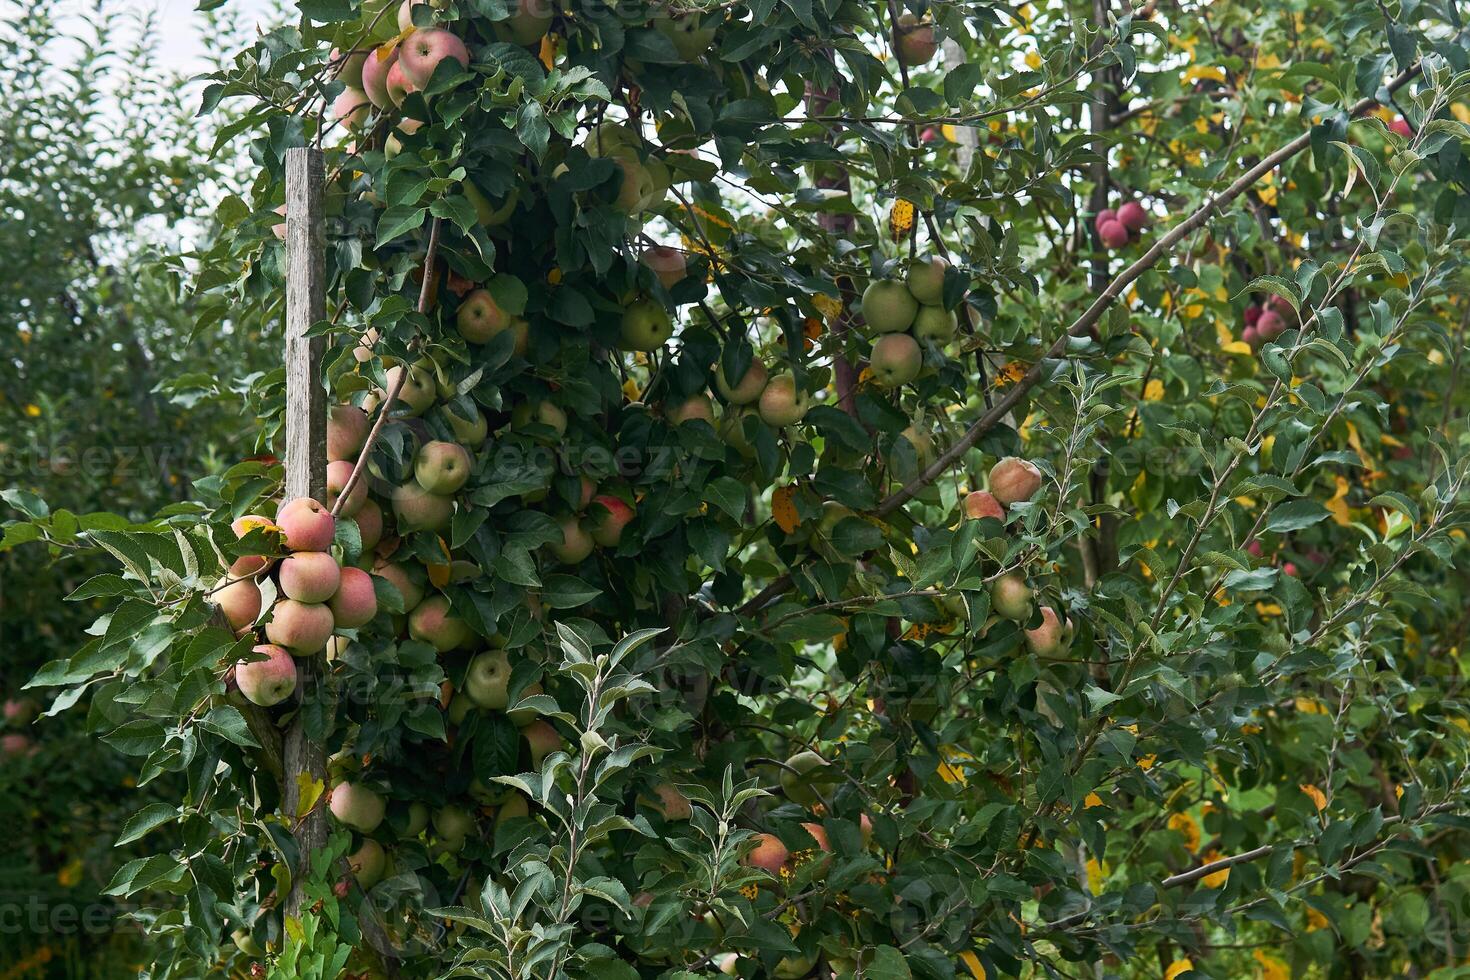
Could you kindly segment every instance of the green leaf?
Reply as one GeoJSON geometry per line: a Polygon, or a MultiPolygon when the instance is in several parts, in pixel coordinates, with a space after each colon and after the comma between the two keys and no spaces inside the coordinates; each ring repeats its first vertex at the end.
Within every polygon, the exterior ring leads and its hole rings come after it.
{"type": "Polygon", "coordinates": [[[1329,516],[1329,512],[1319,503],[1314,500],[1295,500],[1278,505],[1272,512],[1265,527],[1266,531],[1285,533],[1300,530],[1315,524],[1329,516]]]}

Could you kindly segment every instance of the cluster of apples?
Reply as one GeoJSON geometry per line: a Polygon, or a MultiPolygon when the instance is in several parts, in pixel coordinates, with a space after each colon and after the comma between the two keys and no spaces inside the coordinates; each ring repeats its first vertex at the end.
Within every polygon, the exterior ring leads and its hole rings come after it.
{"type": "Polygon", "coordinates": [[[910,382],[919,376],[923,363],[922,340],[942,345],[955,338],[958,327],[956,313],[943,306],[944,283],[948,264],[941,256],[912,259],[904,280],[890,279],[875,280],[864,290],[861,301],[861,311],[869,334],[875,338],[868,363],[873,380],[882,387],[893,388],[910,382]]]}
{"type": "Polygon", "coordinates": [[[1242,332],[1242,340],[1254,350],[1259,350],[1264,344],[1274,340],[1290,327],[1288,317],[1295,318],[1296,314],[1290,303],[1280,296],[1272,294],[1263,304],[1248,304],[1243,315],[1245,326],[1242,332]]]}
{"type": "Polygon", "coordinates": [[[1142,205],[1135,201],[1128,201],[1116,209],[1104,209],[1097,214],[1094,220],[1094,228],[1102,245],[1111,250],[1122,248],[1137,238],[1149,222],[1149,217],[1142,205]]]}
{"type": "MultiPolygon", "coordinates": [[[[989,475],[990,490],[974,490],[966,496],[962,505],[966,517],[973,519],[991,518],[1005,523],[1010,505],[1031,500],[1040,489],[1043,481],[1042,473],[1033,463],[1016,457],[1004,457],[993,466],[989,475]]],[[[990,587],[991,610],[999,617],[1023,624],[1031,621],[1034,610],[1034,592],[1021,571],[1009,571],[995,578],[990,587]]],[[[1070,647],[1074,630],[1070,619],[1064,619],[1052,606],[1040,609],[1042,623],[1036,627],[1023,629],[1025,643],[1033,654],[1043,659],[1063,657],[1070,647]]]]}

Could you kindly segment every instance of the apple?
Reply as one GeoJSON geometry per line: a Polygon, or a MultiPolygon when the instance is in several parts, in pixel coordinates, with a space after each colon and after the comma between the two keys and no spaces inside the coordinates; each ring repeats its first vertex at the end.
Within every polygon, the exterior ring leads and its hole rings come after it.
{"type": "Polygon", "coordinates": [[[464,299],[459,308],[456,322],[459,333],[469,342],[479,344],[489,343],[494,337],[506,330],[511,330],[514,338],[513,353],[523,357],[529,346],[529,327],[524,319],[510,315],[496,304],[491,293],[484,289],[477,289],[464,299]]]}
{"type": "Polygon", "coordinates": [[[1034,464],[1016,457],[1004,457],[993,466],[989,475],[990,489],[996,500],[1003,506],[1007,507],[1018,502],[1029,501],[1040,489],[1042,482],[1042,473],[1034,464]]]}
{"type": "Polygon", "coordinates": [[[1042,624],[1033,629],[1028,629],[1024,631],[1026,645],[1033,654],[1041,658],[1054,658],[1065,654],[1070,645],[1072,632],[1070,621],[1063,621],[1052,607],[1043,607],[1041,610],[1042,624]]]}
{"type": "Polygon", "coordinates": [[[450,495],[462,488],[468,479],[473,465],[469,453],[457,443],[436,440],[425,444],[419,451],[415,460],[415,479],[424,490],[441,495],[450,495]]]}
{"type": "Polygon", "coordinates": [[[330,792],[329,808],[334,817],[345,826],[365,834],[373,832],[381,823],[386,811],[386,803],[382,796],[359,783],[344,781],[334,785],[330,792]]]}
{"type": "Polygon", "coordinates": [[[809,407],[809,397],[804,391],[798,391],[794,377],[788,374],[783,374],[769,381],[760,395],[758,408],[761,419],[767,424],[777,428],[795,424],[804,417],[809,407]]]}
{"type": "Polygon", "coordinates": [[[651,21],[654,28],[670,40],[682,60],[693,63],[706,52],[713,42],[717,28],[715,24],[704,25],[702,16],[697,12],[676,15],[666,12],[662,12],[651,21]]]}
{"type": "Polygon", "coordinates": [[[0,737],[0,755],[9,758],[17,758],[34,755],[38,748],[28,735],[12,733],[7,733],[0,737]]]}
{"type": "Polygon", "coordinates": [[[1261,306],[1254,304],[1249,304],[1244,311],[1243,316],[1246,326],[1251,327],[1255,326],[1264,311],[1261,306]]]}
{"type": "Polygon", "coordinates": [[[716,387],[723,398],[732,405],[746,405],[754,402],[760,397],[768,382],[768,373],[763,363],[753,358],[745,373],[737,384],[731,384],[726,377],[722,366],[716,372],[716,387]]]}
{"type": "Polygon", "coordinates": [[[430,9],[427,4],[427,0],[403,0],[398,10],[396,19],[400,33],[413,31],[415,27],[413,16],[413,7],[420,5],[425,5],[426,9],[430,9]]]}
{"type": "Polygon", "coordinates": [[[542,719],[537,719],[521,729],[521,735],[528,745],[533,769],[539,771],[543,761],[547,756],[563,747],[562,737],[551,724],[542,719]]]}
{"type": "Polygon", "coordinates": [[[1260,316],[1254,328],[1259,342],[1264,343],[1274,340],[1287,330],[1287,322],[1273,309],[1267,309],[1260,316]]]}
{"type": "Polygon", "coordinates": [[[362,556],[368,556],[380,541],[383,533],[384,523],[381,509],[376,502],[368,499],[352,518],[357,525],[361,542],[362,556]]]}
{"type": "Polygon", "coordinates": [[[334,67],[334,78],[343,81],[347,87],[361,90],[363,86],[362,76],[364,63],[369,52],[365,50],[351,50],[343,54],[338,48],[333,48],[330,54],[330,60],[334,67]]]}
{"type": "Polygon", "coordinates": [[[1249,346],[1253,350],[1257,350],[1262,342],[1257,329],[1255,326],[1248,326],[1242,331],[1241,340],[1249,346]]]}
{"type": "Polygon", "coordinates": [[[665,782],[653,786],[653,792],[656,798],[652,805],[666,821],[682,821],[690,819],[692,807],[688,798],[673,784],[665,782]]]}
{"type": "Polygon", "coordinates": [[[459,851],[471,833],[476,831],[476,823],[473,814],[461,807],[451,804],[445,806],[434,812],[432,822],[436,837],[450,852],[455,853],[459,851]]]}
{"type": "Polygon", "coordinates": [[[757,410],[749,407],[728,409],[721,418],[716,432],[727,445],[745,457],[753,457],[755,453],[754,446],[745,431],[745,418],[752,416],[759,418],[757,410]]]}
{"type": "Polygon", "coordinates": [[[291,550],[324,551],[331,546],[335,529],[335,519],[321,502],[309,497],[299,497],[288,502],[279,509],[275,523],[282,530],[285,547],[291,550]]]}
{"type": "Polygon", "coordinates": [[[263,655],[267,659],[240,663],[235,668],[236,685],[247,700],[262,707],[270,707],[285,701],[295,690],[299,679],[293,656],[279,645],[263,644],[252,647],[252,653],[263,655]]]}
{"type": "Polygon", "coordinates": [[[331,611],[322,603],[305,603],[290,599],[280,599],[271,608],[271,615],[265,626],[266,635],[270,642],[287,648],[297,655],[307,655],[315,653],[323,649],[335,626],[331,611]]]}
{"type": "Polygon", "coordinates": [[[349,629],[361,627],[371,621],[377,613],[377,599],[371,575],[359,568],[349,566],[341,569],[339,587],[327,602],[334,618],[335,626],[340,629],[349,629]]]}
{"type": "Polygon", "coordinates": [[[963,503],[964,511],[967,517],[972,519],[991,518],[1005,522],[1005,510],[993,494],[982,490],[975,490],[966,496],[963,503]]]}
{"type": "Polygon", "coordinates": [[[522,46],[528,46],[538,43],[549,31],[553,17],[552,0],[512,0],[509,5],[514,9],[509,19],[495,23],[493,27],[498,37],[522,46]]]}
{"type": "Polygon", "coordinates": [[[414,480],[392,490],[392,505],[399,533],[418,531],[440,531],[448,526],[453,516],[454,502],[453,497],[437,495],[426,490],[414,480]]]}
{"type": "Polygon", "coordinates": [[[821,802],[820,794],[811,786],[806,777],[812,772],[829,765],[820,755],[812,751],[802,751],[790,757],[780,772],[780,783],[784,793],[793,802],[809,808],[821,802]]]}
{"type": "MultiPolygon", "coordinates": [[[[264,516],[251,514],[240,517],[231,523],[231,528],[237,539],[244,538],[249,531],[259,528],[278,528],[273,520],[264,516]]],[[[268,560],[264,555],[246,555],[236,558],[229,568],[229,574],[233,577],[250,576],[264,568],[268,560]]]]}
{"type": "Polygon", "coordinates": [[[992,581],[990,592],[992,609],[1001,617],[1023,623],[1030,618],[1032,607],[1032,591],[1021,574],[1017,572],[1009,572],[992,581]]]}
{"type": "Polygon", "coordinates": [[[365,55],[362,71],[362,84],[364,92],[375,107],[381,110],[387,110],[394,105],[388,92],[387,77],[390,69],[398,62],[399,52],[396,46],[389,48],[377,47],[365,55]]]}
{"type": "Polygon", "coordinates": [[[346,404],[332,405],[327,422],[326,452],[328,461],[355,460],[366,442],[371,426],[368,416],[361,408],[346,404]]]}
{"type": "Polygon", "coordinates": [[[28,698],[6,699],[3,706],[3,718],[6,723],[18,727],[23,727],[33,723],[40,713],[40,706],[34,699],[28,698]]]}
{"type": "Polygon", "coordinates": [[[958,321],[955,312],[933,305],[921,305],[915,319],[913,326],[913,334],[918,340],[931,342],[941,345],[953,340],[958,330],[958,321]]]}
{"type": "Polygon", "coordinates": [[[505,710],[508,705],[507,691],[511,670],[507,652],[501,648],[479,653],[472,659],[468,667],[464,685],[464,694],[477,706],[486,710],[505,710]]]}
{"type": "Polygon", "coordinates": [[[526,798],[519,793],[512,791],[510,797],[501,804],[495,815],[496,827],[510,820],[521,818],[528,818],[530,814],[529,804],[526,798]]]}
{"type": "Polygon", "coordinates": [[[662,304],[651,298],[645,297],[633,302],[624,310],[621,319],[621,347],[626,350],[650,352],[661,348],[672,336],[673,330],[671,317],[662,304]]]}
{"type": "Polygon", "coordinates": [[[1094,229],[1100,236],[1102,231],[1103,226],[1117,221],[1117,210],[1104,208],[1094,216],[1094,229]]]}
{"type": "Polygon", "coordinates": [[[369,116],[370,102],[365,93],[349,86],[334,98],[331,109],[332,118],[348,129],[357,129],[365,124],[369,116]]]}
{"type": "Polygon", "coordinates": [[[943,302],[943,290],[946,272],[950,264],[941,256],[931,256],[924,258],[916,258],[910,261],[907,272],[906,283],[908,290],[921,305],[930,306],[940,306],[943,302]]]}
{"type": "Polygon", "coordinates": [[[605,547],[616,547],[619,543],[626,525],[632,521],[635,515],[634,508],[618,497],[607,495],[593,497],[591,503],[601,507],[601,512],[595,512],[591,537],[596,544],[605,547]]]}
{"type": "MultiPolygon", "coordinates": [[[[337,507],[337,501],[352,475],[355,465],[353,461],[343,459],[329,462],[326,469],[327,507],[337,507]]],[[[354,517],[367,501],[368,483],[360,477],[345,500],[337,510],[342,517],[354,517]]]]}
{"type": "Polygon", "coordinates": [[[307,603],[321,603],[327,601],[338,589],[341,579],[341,568],[330,553],[303,551],[288,555],[280,564],[278,573],[281,590],[287,598],[307,603]]]}
{"type": "Polygon", "coordinates": [[[416,29],[400,46],[399,64],[403,73],[416,89],[422,89],[428,84],[439,64],[448,59],[456,60],[463,69],[469,66],[469,54],[464,42],[450,31],[440,28],[416,29]]]}
{"type": "Polygon", "coordinates": [[[911,67],[926,64],[933,58],[938,49],[939,44],[935,37],[933,24],[929,22],[921,22],[912,12],[904,12],[897,19],[893,34],[895,56],[902,66],[911,67]]]}
{"type": "Polygon", "coordinates": [[[1119,249],[1129,242],[1129,232],[1117,219],[1102,223],[1097,229],[1100,242],[1108,249],[1119,249]]]}
{"type": "Polygon", "coordinates": [[[685,278],[687,273],[687,262],[684,252],[672,247],[659,245],[646,248],[640,256],[640,262],[652,271],[666,289],[670,289],[685,278]]]}
{"type": "Polygon", "coordinates": [[[366,892],[381,880],[387,864],[386,855],[382,847],[374,840],[368,838],[363,840],[358,849],[346,858],[348,866],[360,888],[366,892]]]}
{"type": "Polygon", "coordinates": [[[816,964],[816,954],[793,954],[781,958],[772,969],[771,975],[774,980],[798,980],[808,975],[816,964]]]}
{"type": "Polygon", "coordinates": [[[789,858],[789,850],[775,835],[767,833],[759,833],[754,836],[755,846],[742,857],[741,861],[745,866],[764,870],[776,876],[789,858]]]}
{"type": "Polygon", "coordinates": [[[820,824],[812,822],[804,822],[799,825],[804,828],[817,845],[818,849],[824,852],[830,852],[831,848],[828,836],[824,827],[820,824]]]}
{"type": "Polygon", "coordinates": [[[689,421],[700,419],[714,426],[714,411],[713,404],[707,395],[697,394],[681,401],[665,405],[664,412],[665,417],[672,425],[681,425],[689,421]]]}
{"type": "Polygon", "coordinates": [[[734,977],[740,975],[739,968],[740,955],[736,953],[732,952],[724,954],[717,958],[716,963],[720,972],[725,975],[734,977]]]}
{"type": "Polygon", "coordinates": [[[917,460],[920,466],[926,466],[933,460],[934,446],[932,437],[926,432],[921,430],[916,425],[910,425],[900,433],[901,437],[910,444],[913,449],[917,460]]]}
{"type": "Polygon", "coordinates": [[[409,417],[417,417],[433,404],[437,395],[437,388],[433,374],[418,364],[407,366],[399,364],[389,369],[386,373],[387,391],[392,391],[395,385],[400,385],[399,378],[403,377],[394,408],[397,414],[409,417]]]}
{"type": "Polygon", "coordinates": [[[235,581],[214,593],[212,598],[231,627],[238,633],[248,630],[259,617],[262,607],[262,596],[259,588],[254,580],[246,578],[235,581]]]}
{"type": "Polygon", "coordinates": [[[462,191],[475,209],[477,222],[482,226],[488,228],[498,227],[504,224],[514,213],[520,194],[519,188],[513,188],[499,206],[494,205],[476,185],[467,179],[461,182],[462,191]]]}
{"type": "Polygon", "coordinates": [[[467,418],[461,416],[454,410],[446,406],[443,410],[444,418],[457,441],[468,447],[478,447],[484,442],[488,434],[488,423],[483,413],[477,405],[470,405],[471,416],[467,418]]]}
{"type": "Polygon", "coordinates": [[[419,89],[408,78],[403,69],[403,62],[401,55],[388,70],[386,81],[386,87],[389,99],[394,107],[400,107],[408,96],[419,89]]]}
{"type": "Polygon", "coordinates": [[[919,302],[904,283],[894,280],[874,280],[864,291],[861,302],[861,311],[870,333],[894,333],[906,331],[913,323],[918,311],[919,302]]]}
{"type": "Polygon", "coordinates": [[[540,400],[533,402],[529,401],[518,404],[512,412],[511,418],[512,426],[518,429],[533,423],[549,427],[554,431],[554,437],[548,441],[542,436],[543,441],[554,442],[558,441],[565,435],[567,427],[567,415],[560,407],[549,401],[540,400]]]}
{"type": "MultiPolygon", "coordinates": [[[[538,717],[538,712],[533,708],[524,708],[518,709],[508,708],[506,713],[509,720],[518,727],[525,727],[538,717]]],[[[530,684],[521,692],[520,700],[544,693],[543,686],[539,682],[530,684]]]]}
{"type": "Polygon", "coordinates": [[[915,379],[921,370],[923,361],[922,351],[915,339],[905,333],[889,333],[883,335],[874,343],[870,359],[870,368],[874,379],[881,387],[892,388],[905,384],[915,379]]]}
{"type": "Polygon", "coordinates": [[[403,608],[407,611],[411,611],[424,599],[424,588],[408,570],[404,565],[385,562],[380,562],[374,566],[371,574],[384,579],[398,591],[403,601],[403,608]]]}
{"type": "Polygon", "coordinates": [[[1404,117],[1400,116],[1394,119],[1389,125],[1389,130],[1396,135],[1404,139],[1412,139],[1415,134],[1412,126],[1404,117]]]}
{"type": "Polygon", "coordinates": [[[553,542],[547,546],[556,558],[564,564],[575,565],[586,559],[591,553],[596,543],[594,538],[581,524],[577,516],[573,515],[564,518],[559,522],[562,538],[561,543],[553,542]]]}
{"type": "Polygon", "coordinates": [[[448,598],[442,595],[434,595],[420,603],[409,615],[408,628],[410,635],[415,639],[429,643],[441,654],[463,647],[471,641],[473,634],[465,622],[453,614],[448,598]]]}
{"type": "Polygon", "coordinates": [[[1131,233],[1137,233],[1148,225],[1148,214],[1141,205],[1133,200],[1122,205],[1117,211],[1117,222],[1131,233]]]}

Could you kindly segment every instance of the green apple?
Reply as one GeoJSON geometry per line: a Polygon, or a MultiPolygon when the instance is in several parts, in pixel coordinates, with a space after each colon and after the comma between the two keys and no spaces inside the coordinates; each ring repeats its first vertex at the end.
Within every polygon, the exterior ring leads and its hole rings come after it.
{"type": "Polygon", "coordinates": [[[477,706],[486,710],[505,710],[508,705],[507,691],[511,670],[507,652],[501,648],[479,653],[469,664],[464,685],[464,694],[477,706]]]}
{"type": "Polygon", "coordinates": [[[716,386],[722,397],[732,405],[744,405],[756,402],[768,383],[768,374],[764,365],[757,359],[753,359],[738,384],[731,384],[726,377],[722,365],[716,372],[716,386]]]}
{"type": "Polygon", "coordinates": [[[918,311],[918,302],[905,284],[894,280],[875,280],[865,290],[862,297],[862,313],[869,333],[893,333],[907,331],[913,323],[918,311]]]}
{"type": "Polygon", "coordinates": [[[621,320],[621,347],[626,350],[650,352],[661,348],[672,336],[673,330],[671,317],[662,304],[649,297],[644,297],[635,301],[624,310],[621,320]]]}
{"type": "Polygon", "coordinates": [[[922,305],[916,315],[913,326],[913,334],[917,339],[941,345],[953,340],[958,330],[958,324],[956,314],[939,306],[931,305],[922,305]]]}
{"type": "Polygon", "coordinates": [[[798,390],[794,377],[788,374],[783,374],[769,381],[760,395],[758,408],[761,419],[769,425],[779,428],[797,423],[804,417],[809,407],[809,398],[806,392],[798,390]]]}
{"type": "Polygon", "coordinates": [[[944,258],[937,256],[922,258],[916,258],[909,263],[906,282],[908,290],[920,304],[935,306],[942,305],[945,274],[949,264],[944,258]]]}
{"type": "Polygon", "coordinates": [[[870,359],[870,366],[874,380],[882,387],[891,388],[906,384],[917,377],[922,367],[923,353],[916,340],[905,333],[890,333],[883,335],[874,343],[870,359]]]}

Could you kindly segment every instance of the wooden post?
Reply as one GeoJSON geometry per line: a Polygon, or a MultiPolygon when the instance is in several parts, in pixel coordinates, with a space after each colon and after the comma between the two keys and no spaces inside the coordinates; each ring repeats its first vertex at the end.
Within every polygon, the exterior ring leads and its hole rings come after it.
{"type": "MultiPolygon", "coordinates": [[[[286,382],[284,502],[307,495],[325,503],[326,398],[321,376],[326,338],[306,338],[310,326],[325,318],[325,247],[322,204],[324,165],[321,150],[303,147],[288,149],[286,157],[286,291],[285,354],[286,382]]],[[[299,916],[305,894],[301,887],[309,872],[311,857],[325,848],[328,832],[324,806],[319,803],[297,822],[303,787],[326,780],[325,748],[307,737],[307,716],[321,717],[321,700],[329,695],[322,681],[321,654],[298,659],[297,711],[284,738],[283,811],[293,825],[299,858],[285,906],[286,916],[299,916]]]]}

